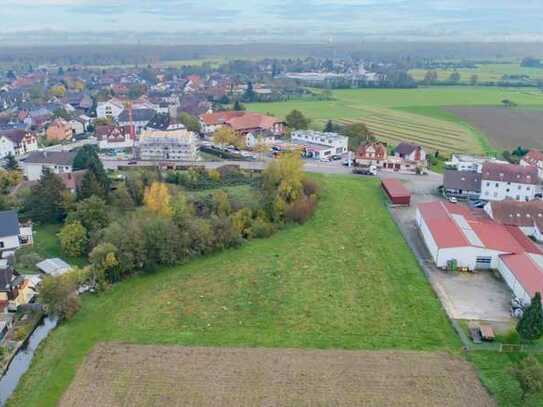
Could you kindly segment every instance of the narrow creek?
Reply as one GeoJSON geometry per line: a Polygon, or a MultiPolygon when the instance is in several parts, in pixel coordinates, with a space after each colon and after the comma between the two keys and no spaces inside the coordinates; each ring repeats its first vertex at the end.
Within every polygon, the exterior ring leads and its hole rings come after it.
{"type": "Polygon", "coordinates": [[[4,406],[15,390],[21,378],[28,369],[30,365],[36,350],[41,342],[46,338],[51,330],[54,329],[57,324],[57,320],[47,317],[45,317],[32,334],[25,345],[19,350],[11,362],[8,369],[5,374],[0,380],[0,406],[4,406]]]}

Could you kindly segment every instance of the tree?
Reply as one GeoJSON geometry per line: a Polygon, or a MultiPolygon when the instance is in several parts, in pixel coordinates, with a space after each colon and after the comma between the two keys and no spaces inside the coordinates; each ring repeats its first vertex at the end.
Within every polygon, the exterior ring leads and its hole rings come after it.
{"type": "Polygon", "coordinates": [[[233,109],[235,111],[245,111],[246,109],[247,108],[243,105],[237,100],[236,100],[234,104],[233,109]]]}
{"type": "Polygon", "coordinates": [[[75,171],[79,170],[88,169],[93,162],[95,164],[100,162],[96,146],[90,145],[85,145],[80,149],[78,150],[73,162],[73,170],[75,171]]]}
{"type": "Polygon", "coordinates": [[[97,196],[93,196],[77,203],[74,211],[69,213],[66,221],[67,223],[74,222],[79,222],[89,233],[101,230],[109,224],[109,220],[108,209],[105,201],[97,196]]]}
{"type": "Polygon", "coordinates": [[[84,200],[94,196],[97,196],[102,198],[106,198],[107,192],[104,187],[99,181],[96,176],[94,172],[87,171],[84,176],[82,180],[80,185],[77,190],[77,196],[79,200],[84,200]]]}
{"type": "Polygon", "coordinates": [[[126,184],[120,184],[112,194],[111,197],[112,204],[117,207],[124,210],[129,210],[134,208],[135,204],[132,196],[130,193],[128,188],[126,184]]]}
{"type": "Polygon", "coordinates": [[[504,107],[510,108],[518,106],[517,105],[516,103],[508,99],[505,99],[500,102],[504,105],[504,107]]]}
{"type": "Polygon", "coordinates": [[[228,216],[231,211],[231,206],[228,195],[225,191],[221,190],[213,192],[213,201],[215,209],[216,214],[221,217],[228,216]]]}
{"type": "Polygon", "coordinates": [[[65,216],[65,194],[67,191],[65,186],[61,179],[46,168],[38,183],[31,188],[31,192],[26,199],[23,205],[23,212],[27,214],[33,221],[45,223],[58,222],[62,221],[65,216]]]}
{"type": "Polygon", "coordinates": [[[118,255],[118,250],[112,243],[99,243],[91,252],[89,255],[89,261],[96,273],[94,279],[96,279],[96,275],[103,275],[111,284],[120,280],[120,275],[118,255]]]}
{"type": "Polygon", "coordinates": [[[424,80],[423,82],[426,84],[432,84],[438,81],[438,75],[436,71],[434,70],[428,70],[425,75],[424,80]]]}
{"type": "Polygon", "coordinates": [[[519,362],[518,365],[512,368],[511,372],[518,382],[522,392],[521,400],[524,401],[527,395],[541,393],[543,390],[543,366],[534,356],[530,355],[519,362]]]}
{"type": "Polygon", "coordinates": [[[60,97],[64,97],[65,95],[66,90],[64,86],[60,84],[52,87],[48,90],[48,92],[51,96],[60,97]]]}
{"type": "Polygon", "coordinates": [[[145,193],[144,199],[144,203],[147,209],[156,214],[161,216],[168,217],[172,217],[171,196],[168,187],[166,184],[159,182],[153,182],[150,187],[146,188],[145,193]]]}
{"type": "Polygon", "coordinates": [[[41,305],[43,304],[47,312],[56,316],[61,320],[72,318],[77,312],[80,306],[79,297],[77,293],[78,283],[78,277],[76,273],[72,271],[56,277],[46,276],[42,281],[39,296],[41,305]]]}
{"type": "Polygon", "coordinates": [[[88,241],[87,234],[87,229],[78,221],[74,221],[74,222],[66,224],[60,231],[58,235],[60,242],[61,248],[64,254],[71,257],[80,257],[86,250],[88,241]]]}
{"type": "Polygon", "coordinates": [[[522,339],[532,341],[541,338],[543,335],[543,312],[541,300],[541,295],[538,291],[532,299],[530,304],[526,309],[522,317],[517,324],[516,329],[522,339]]]}
{"type": "Polygon", "coordinates": [[[475,86],[478,84],[479,77],[477,76],[479,75],[473,74],[470,78],[470,85],[475,86]]]}
{"type": "Polygon", "coordinates": [[[20,171],[6,171],[0,170],[0,193],[5,194],[9,193],[11,189],[19,184],[22,180],[22,175],[20,171]]]}
{"type": "Polygon", "coordinates": [[[229,127],[224,126],[216,130],[213,134],[213,142],[219,145],[223,146],[228,145],[232,145],[237,147],[241,147],[242,145],[241,137],[233,130],[229,127]]]}
{"type": "Polygon", "coordinates": [[[247,102],[254,102],[256,99],[256,94],[253,88],[252,82],[249,81],[247,84],[247,88],[243,96],[243,100],[247,102]]]}
{"type": "Polygon", "coordinates": [[[328,120],[325,126],[324,131],[325,132],[333,132],[334,130],[333,122],[330,120],[328,120]]]}
{"type": "Polygon", "coordinates": [[[171,205],[172,209],[172,219],[175,224],[180,227],[186,224],[189,219],[194,215],[194,207],[187,197],[185,193],[179,192],[173,196],[171,205]]]}
{"type": "Polygon", "coordinates": [[[449,77],[449,81],[454,83],[458,83],[461,79],[461,74],[456,71],[452,73],[451,74],[449,77]]]}
{"type": "Polygon", "coordinates": [[[3,166],[6,170],[10,171],[14,171],[19,169],[19,166],[17,161],[12,153],[11,152],[6,156],[5,161],[6,159],[4,166],[3,166]]]}
{"type": "Polygon", "coordinates": [[[287,125],[290,129],[299,130],[308,128],[310,123],[310,119],[306,118],[301,112],[297,110],[292,110],[286,117],[286,121],[287,125]]]}
{"type": "Polygon", "coordinates": [[[186,112],[182,112],[179,117],[179,121],[187,128],[187,130],[197,133],[201,133],[201,125],[199,119],[186,112]]]}
{"type": "Polygon", "coordinates": [[[364,123],[355,123],[347,126],[343,129],[343,133],[348,139],[349,149],[352,151],[356,151],[360,145],[369,141],[375,140],[375,138],[367,127],[364,123]]]}

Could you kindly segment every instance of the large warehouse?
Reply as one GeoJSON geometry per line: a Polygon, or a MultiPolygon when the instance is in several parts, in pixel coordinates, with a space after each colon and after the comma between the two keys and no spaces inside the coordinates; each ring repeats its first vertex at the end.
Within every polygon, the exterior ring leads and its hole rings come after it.
{"type": "Polygon", "coordinates": [[[448,261],[455,260],[458,266],[473,270],[494,269],[499,271],[508,285],[517,297],[527,300],[537,292],[543,292],[543,253],[518,227],[502,225],[494,221],[482,210],[472,210],[462,205],[439,201],[420,204],[416,212],[416,221],[426,245],[436,265],[441,268],[447,267],[448,261]]]}

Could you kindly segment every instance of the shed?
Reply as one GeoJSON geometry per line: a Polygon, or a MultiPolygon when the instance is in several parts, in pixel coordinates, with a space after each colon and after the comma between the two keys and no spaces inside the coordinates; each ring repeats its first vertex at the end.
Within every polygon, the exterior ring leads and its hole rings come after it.
{"type": "Polygon", "coordinates": [[[67,272],[71,269],[70,265],[59,258],[50,258],[36,264],[37,268],[44,273],[54,277],[61,275],[67,272]]]}
{"type": "Polygon", "coordinates": [[[396,205],[402,205],[409,206],[410,204],[411,194],[399,180],[390,178],[382,179],[382,187],[391,202],[396,205]]]}

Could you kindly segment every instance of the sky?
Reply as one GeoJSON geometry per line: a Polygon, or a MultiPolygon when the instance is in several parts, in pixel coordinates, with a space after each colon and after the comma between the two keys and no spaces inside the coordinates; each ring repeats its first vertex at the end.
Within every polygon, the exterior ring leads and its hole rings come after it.
{"type": "Polygon", "coordinates": [[[174,41],[227,42],[283,40],[297,42],[334,41],[366,39],[394,39],[485,40],[543,40],[543,0],[292,0],[233,0],[227,1],[199,0],[0,0],[0,13],[2,20],[0,27],[0,39],[6,42],[28,38],[70,38],[97,38],[97,33],[109,33],[113,42],[118,39],[144,41],[148,32],[174,41]]]}

